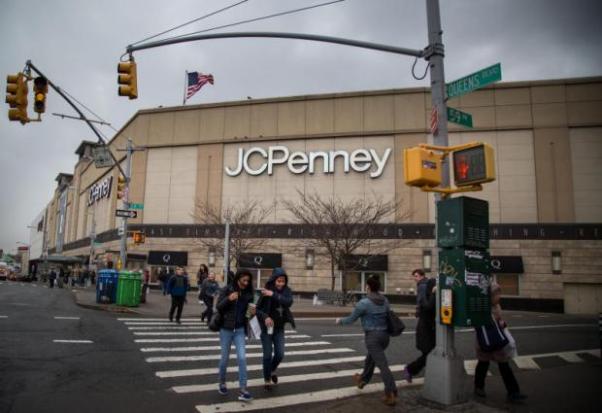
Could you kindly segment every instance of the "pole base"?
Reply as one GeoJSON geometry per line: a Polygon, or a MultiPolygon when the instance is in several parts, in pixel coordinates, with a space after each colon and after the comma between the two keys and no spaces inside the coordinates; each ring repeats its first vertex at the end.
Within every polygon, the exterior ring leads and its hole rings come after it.
{"type": "Polygon", "coordinates": [[[424,383],[422,391],[422,397],[426,400],[447,406],[465,402],[469,399],[466,387],[467,377],[465,372],[463,359],[455,355],[451,355],[441,348],[437,347],[429,355],[427,361],[424,383]]]}

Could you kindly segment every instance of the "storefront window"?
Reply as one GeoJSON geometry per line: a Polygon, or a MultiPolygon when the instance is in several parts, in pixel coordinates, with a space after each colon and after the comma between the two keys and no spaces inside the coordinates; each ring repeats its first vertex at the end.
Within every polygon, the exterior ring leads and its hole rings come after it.
{"type": "Polygon", "coordinates": [[[386,293],[386,272],[376,271],[363,271],[361,272],[354,271],[350,272],[345,273],[343,289],[347,291],[363,292],[364,294],[366,291],[366,281],[369,277],[373,276],[377,276],[380,280],[381,284],[381,291],[386,293]]]}
{"type": "Polygon", "coordinates": [[[497,274],[494,275],[496,282],[501,286],[502,295],[510,295],[514,296],[519,295],[519,276],[516,274],[497,274]]]}

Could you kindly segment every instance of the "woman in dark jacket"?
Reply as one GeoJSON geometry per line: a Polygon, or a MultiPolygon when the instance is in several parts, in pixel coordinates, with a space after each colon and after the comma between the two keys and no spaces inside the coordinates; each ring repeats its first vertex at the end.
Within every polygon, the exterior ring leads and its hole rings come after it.
{"type": "Polygon", "coordinates": [[[272,384],[277,384],[278,380],[275,371],[284,358],[285,336],[285,324],[290,323],[294,329],[295,323],[290,308],[293,303],[292,293],[288,285],[288,277],[285,271],[278,267],[273,270],[271,277],[265,285],[265,288],[261,291],[262,295],[257,305],[257,314],[260,324],[262,330],[261,337],[263,352],[263,372],[266,390],[271,389],[272,384]]]}
{"type": "Polygon", "coordinates": [[[249,270],[239,269],[229,285],[223,288],[220,292],[216,308],[222,316],[222,325],[220,329],[220,337],[221,357],[219,365],[219,394],[227,395],[226,374],[231,345],[234,343],[237,355],[239,377],[240,393],[238,399],[242,401],[252,401],[252,396],[247,390],[247,372],[245,342],[247,327],[247,314],[255,315],[255,309],[251,308],[248,313],[249,304],[253,302],[252,274],[249,270]]]}

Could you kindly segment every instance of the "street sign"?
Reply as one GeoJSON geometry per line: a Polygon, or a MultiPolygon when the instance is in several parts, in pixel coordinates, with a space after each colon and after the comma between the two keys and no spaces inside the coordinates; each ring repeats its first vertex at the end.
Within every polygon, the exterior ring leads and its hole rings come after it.
{"type": "Polygon", "coordinates": [[[139,210],[143,210],[144,208],[144,204],[140,203],[130,203],[129,207],[131,208],[129,209],[139,210]]]}
{"type": "Polygon", "coordinates": [[[499,63],[449,83],[446,85],[447,97],[450,98],[461,96],[501,80],[501,64],[499,63]]]}
{"type": "Polygon", "coordinates": [[[448,121],[470,128],[474,127],[473,126],[472,115],[453,108],[447,107],[447,113],[448,121]]]}
{"type": "Polygon", "coordinates": [[[112,157],[107,146],[103,145],[102,146],[94,147],[92,150],[94,160],[96,168],[102,168],[114,166],[114,162],[112,157]]]}
{"type": "Polygon", "coordinates": [[[130,210],[126,210],[116,209],[115,214],[116,217],[129,218],[133,219],[137,218],[137,211],[130,210]]]}

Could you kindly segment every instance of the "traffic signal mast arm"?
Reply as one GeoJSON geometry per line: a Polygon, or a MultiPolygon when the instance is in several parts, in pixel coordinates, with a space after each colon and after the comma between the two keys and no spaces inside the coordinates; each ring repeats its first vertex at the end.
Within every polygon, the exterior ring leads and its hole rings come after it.
{"type": "MultiPolygon", "coordinates": [[[[104,140],[101,135],[92,123],[70,99],[63,93],[61,89],[57,86],[47,77],[29,60],[28,60],[26,65],[27,69],[31,69],[39,75],[47,80],[47,86],[49,86],[61,96],[78,114],[82,120],[84,120],[89,127],[94,133],[97,137],[100,143],[105,145],[107,144],[104,140]]],[[[115,157],[110,149],[108,152],[113,159],[115,165],[119,170],[123,176],[127,176],[123,170],[120,164],[115,157]]]]}
{"type": "Polygon", "coordinates": [[[442,158],[447,156],[451,152],[457,151],[470,148],[482,143],[476,142],[472,142],[460,145],[454,146],[439,146],[427,144],[419,144],[418,146],[422,148],[431,150],[436,151],[443,152],[442,158]]]}

